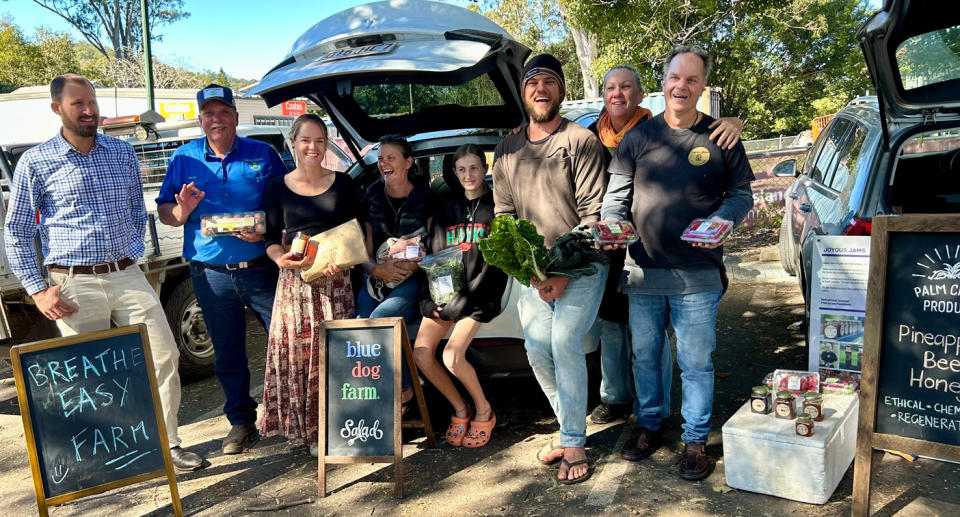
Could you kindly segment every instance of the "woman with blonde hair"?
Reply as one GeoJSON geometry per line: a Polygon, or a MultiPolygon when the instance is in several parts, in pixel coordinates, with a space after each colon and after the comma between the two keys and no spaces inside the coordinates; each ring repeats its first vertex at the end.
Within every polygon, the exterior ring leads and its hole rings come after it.
{"type": "Polygon", "coordinates": [[[264,194],[267,229],[265,237],[268,255],[280,268],[267,349],[263,402],[263,414],[258,423],[260,433],[264,436],[282,434],[292,441],[306,443],[315,457],[318,451],[319,361],[325,351],[319,349],[322,321],[351,318],[356,314],[349,271],[330,264],[323,272],[323,276],[308,282],[302,280],[300,271],[312,265],[312,256],[306,253],[301,259],[288,248],[292,239],[299,231],[311,237],[360,216],[358,189],[349,175],[324,168],[322,164],[328,143],[326,123],[317,115],[306,114],[297,118],[291,127],[290,140],[297,163],[295,170],[268,183],[264,194]]]}

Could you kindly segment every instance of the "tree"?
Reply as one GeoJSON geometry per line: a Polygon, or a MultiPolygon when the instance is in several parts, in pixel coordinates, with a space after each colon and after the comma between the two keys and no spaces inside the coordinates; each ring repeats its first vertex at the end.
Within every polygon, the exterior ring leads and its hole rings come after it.
{"type": "MultiPolygon", "coordinates": [[[[58,15],[69,23],[105,57],[112,57],[116,59],[128,58],[141,49],[142,37],[140,4],[139,0],[32,0],[37,4],[58,15]],[[106,35],[106,42],[101,39],[101,35],[106,35]]],[[[163,37],[153,32],[153,28],[189,17],[189,13],[182,11],[183,0],[152,0],[148,2],[148,22],[150,26],[152,39],[160,41],[163,37]]]]}
{"type": "Polygon", "coordinates": [[[576,43],[561,14],[557,0],[488,0],[483,3],[483,15],[500,25],[518,41],[531,48],[533,54],[549,53],[558,58],[562,64],[566,82],[567,98],[581,98],[584,94],[584,78],[576,50],[576,43]]]}
{"type": "Polygon", "coordinates": [[[40,28],[32,39],[26,38],[16,26],[6,21],[0,21],[0,93],[8,92],[23,86],[31,86],[49,83],[53,78],[65,72],[88,73],[92,69],[83,66],[73,52],[74,41],[65,33],[53,33],[40,28]]]}
{"type": "Polygon", "coordinates": [[[215,83],[226,87],[230,87],[230,81],[224,71],[222,67],[221,67],[218,72],[214,81],[215,83]]]}
{"type": "Polygon", "coordinates": [[[795,133],[809,127],[811,118],[830,112],[871,85],[854,35],[868,15],[865,0],[683,0],[592,0],[565,1],[567,21],[597,36],[598,54],[592,70],[598,74],[616,64],[629,64],[638,69],[648,90],[662,79],[662,58],[674,44],[699,44],[714,56],[714,69],[709,84],[722,90],[725,114],[736,115],[746,122],[745,135],[753,138],[795,133]]]}

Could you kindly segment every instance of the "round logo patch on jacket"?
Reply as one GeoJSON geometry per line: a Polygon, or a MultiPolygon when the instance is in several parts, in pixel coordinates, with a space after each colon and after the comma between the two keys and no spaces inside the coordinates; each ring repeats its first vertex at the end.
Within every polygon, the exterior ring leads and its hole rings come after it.
{"type": "Polygon", "coordinates": [[[690,164],[696,166],[700,166],[704,164],[709,160],[710,154],[708,149],[704,147],[700,146],[691,150],[688,156],[688,160],[690,164]]]}

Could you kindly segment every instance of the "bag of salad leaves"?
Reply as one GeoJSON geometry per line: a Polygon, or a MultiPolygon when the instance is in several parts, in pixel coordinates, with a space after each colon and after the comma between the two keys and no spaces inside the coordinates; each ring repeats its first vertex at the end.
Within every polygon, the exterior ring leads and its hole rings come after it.
{"type": "Polygon", "coordinates": [[[464,275],[463,252],[459,246],[453,246],[426,256],[420,264],[420,268],[426,273],[431,298],[438,305],[443,305],[451,301],[462,288],[464,275]]]}

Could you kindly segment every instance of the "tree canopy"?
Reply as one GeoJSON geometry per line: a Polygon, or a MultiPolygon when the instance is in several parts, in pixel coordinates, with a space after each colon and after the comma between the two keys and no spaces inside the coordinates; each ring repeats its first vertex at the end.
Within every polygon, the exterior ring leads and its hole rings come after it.
{"type": "MultiPolygon", "coordinates": [[[[60,17],[70,24],[99,52],[105,57],[112,57],[116,59],[131,58],[142,48],[141,2],[137,0],[33,0],[34,2],[60,17]]],[[[153,28],[189,17],[189,13],[182,10],[184,0],[152,0],[147,2],[149,27],[151,31],[151,40],[161,40],[162,36],[153,32],[153,28]]]]}
{"type": "Polygon", "coordinates": [[[865,0],[657,0],[560,0],[566,8],[568,22],[595,35],[598,43],[598,56],[591,68],[597,77],[616,64],[629,64],[640,70],[647,91],[657,91],[662,77],[662,57],[675,44],[698,44],[714,56],[714,70],[707,83],[722,90],[725,115],[738,116],[746,122],[745,135],[754,138],[796,133],[808,127],[813,117],[833,112],[854,96],[870,88],[870,80],[854,35],[869,15],[865,0]]]}

